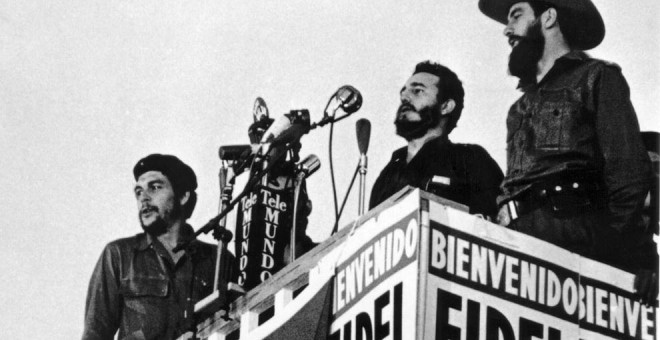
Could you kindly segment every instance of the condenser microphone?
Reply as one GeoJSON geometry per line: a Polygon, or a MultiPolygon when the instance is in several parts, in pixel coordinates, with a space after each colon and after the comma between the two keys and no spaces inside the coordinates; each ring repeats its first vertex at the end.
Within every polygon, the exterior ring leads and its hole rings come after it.
{"type": "Polygon", "coordinates": [[[317,155],[311,154],[305,158],[296,165],[296,169],[298,173],[299,181],[310,176],[314,173],[319,169],[321,165],[320,160],[317,155]]]}
{"type": "Polygon", "coordinates": [[[331,97],[325,109],[323,118],[318,122],[314,124],[312,128],[316,128],[318,126],[323,126],[329,123],[335,123],[347,117],[353,113],[359,110],[362,104],[362,97],[359,91],[351,85],[344,85],[337,90],[331,97]],[[335,113],[340,108],[346,113],[339,117],[335,117],[335,113]],[[330,105],[334,98],[334,105],[330,105]]]}
{"type": "Polygon", "coordinates": [[[362,104],[362,97],[360,92],[354,87],[350,85],[344,85],[338,89],[335,95],[337,99],[340,103],[339,107],[348,114],[351,114],[359,110],[362,104]]]}
{"type": "Polygon", "coordinates": [[[361,155],[365,155],[368,150],[370,140],[371,124],[369,120],[363,118],[356,121],[356,133],[358,144],[358,148],[361,155]]]}
{"type": "Polygon", "coordinates": [[[269,128],[273,121],[273,119],[269,117],[269,111],[267,106],[265,102],[261,97],[257,97],[254,104],[253,109],[253,124],[251,124],[248,130],[248,134],[251,144],[258,144],[262,138],[265,131],[269,128]]]}
{"type": "Polygon", "coordinates": [[[367,153],[369,145],[371,126],[370,122],[366,119],[362,118],[356,122],[356,131],[358,144],[358,148],[360,153],[360,158],[358,167],[360,176],[359,196],[358,207],[358,212],[360,216],[364,214],[365,209],[366,181],[367,165],[368,161],[366,153],[367,153]]]}
{"type": "Polygon", "coordinates": [[[293,110],[286,114],[277,118],[264,133],[260,144],[284,144],[297,141],[305,134],[309,132],[310,128],[310,123],[309,110],[293,110]]]}
{"type": "Polygon", "coordinates": [[[221,160],[226,161],[235,161],[240,160],[246,157],[252,153],[252,149],[251,145],[227,145],[225,146],[221,146],[218,153],[221,160]]]}

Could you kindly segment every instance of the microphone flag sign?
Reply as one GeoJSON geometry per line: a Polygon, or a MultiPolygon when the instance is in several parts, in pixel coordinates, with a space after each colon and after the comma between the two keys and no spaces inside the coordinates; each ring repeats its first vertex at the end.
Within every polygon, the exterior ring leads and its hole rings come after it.
{"type": "Polygon", "coordinates": [[[293,208],[293,190],[288,188],[280,190],[265,186],[259,185],[240,201],[237,216],[235,249],[238,272],[238,284],[247,290],[251,289],[263,282],[285,266],[284,259],[284,251],[289,242],[293,208]]]}

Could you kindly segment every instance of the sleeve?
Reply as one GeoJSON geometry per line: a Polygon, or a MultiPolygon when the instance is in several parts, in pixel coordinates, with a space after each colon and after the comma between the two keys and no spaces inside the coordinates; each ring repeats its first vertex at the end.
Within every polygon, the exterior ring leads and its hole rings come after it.
{"type": "Polygon", "coordinates": [[[109,339],[113,339],[115,334],[118,329],[121,316],[121,298],[119,292],[118,264],[119,258],[118,249],[110,244],[106,246],[101,256],[96,265],[89,284],[85,310],[83,340],[109,339]]]}
{"type": "Polygon", "coordinates": [[[472,154],[468,176],[468,181],[470,184],[470,213],[475,214],[481,214],[492,219],[497,215],[498,211],[496,200],[501,191],[500,186],[504,177],[501,169],[494,159],[489,155],[487,151],[480,146],[475,145],[471,147],[472,154]]]}
{"type": "Polygon", "coordinates": [[[388,197],[383,197],[383,191],[384,185],[383,180],[385,169],[384,169],[377,178],[372,187],[369,203],[369,211],[384,201],[388,197]]]}
{"type": "Polygon", "coordinates": [[[619,232],[627,233],[641,226],[641,214],[645,198],[649,190],[652,177],[650,161],[642,143],[640,130],[636,115],[630,99],[630,93],[628,85],[619,68],[613,65],[605,65],[602,70],[594,85],[594,95],[596,115],[596,132],[603,159],[603,176],[606,188],[609,214],[610,226],[619,232]]]}

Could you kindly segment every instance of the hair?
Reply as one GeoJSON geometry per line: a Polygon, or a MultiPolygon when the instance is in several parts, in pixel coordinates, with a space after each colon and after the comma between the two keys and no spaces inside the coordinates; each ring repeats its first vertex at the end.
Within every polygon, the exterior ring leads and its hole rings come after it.
{"type": "Polygon", "coordinates": [[[455,103],[455,109],[449,114],[449,119],[446,128],[448,133],[452,131],[455,128],[460,117],[464,106],[464,90],[461,82],[455,73],[445,66],[437,63],[426,60],[417,64],[413,73],[413,74],[422,73],[428,73],[440,77],[437,85],[438,89],[437,102],[440,105],[451,98],[455,103]]]}
{"type": "Polygon", "coordinates": [[[172,155],[152,154],[143,158],[137,162],[133,169],[133,174],[136,181],[143,174],[148,171],[159,171],[167,178],[171,185],[175,196],[178,199],[182,198],[186,192],[190,193],[188,201],[182,206],[185,219],[188,219],[192,214],[196,205],[197,197],[195,190],[198,184],[194,171],[177,157],[172,155]]]}
{"type": "Polygon", "coordinates": [[[183,215],[186,220],[191,217],[197,202],[197,195],[195,191],[196,190],[191,190],[189,189],[181,192],[181,190],[174,189],[174,193],[178,200],[179,199],[186,193],[184,192],[189,192],[190,194],[188,199],[186,203],[182,206],[183,210],[183,215]]]}
{"type": "Polygon", "coordinates": [[[566,42],[571,48],[574,46],[573,41],[574,37],[576,37],[578,33],[578,25],[575,23],[579,22],[579,19],[575,13],[566,9],[544,1],[533,1],[529,0],[529,4],[537,18],[547,10],[550,8],[554,8],[557,13],[557,21],[559,25],[559,28],[566,42]]]}
{"type": "Polygon", "coordinates": [[[167,178],[171,185],[174,195],[177,200],[177,205],[179,201],[185,194],[187,192],[189,193],[189,197],[186,203],[181,207],[183,215],[186,220],[191,217],[196,205],[197,199],[197,195],[195,189],[192,189],[189,185],[183,184],[181,178],[177,178],[174,174],[166,173],[159,170],[155,170],[161,172],[167,178]]]}

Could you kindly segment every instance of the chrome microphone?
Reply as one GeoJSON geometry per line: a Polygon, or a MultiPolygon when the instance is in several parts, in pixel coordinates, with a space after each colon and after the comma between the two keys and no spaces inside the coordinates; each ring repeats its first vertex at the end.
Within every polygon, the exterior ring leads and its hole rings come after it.
{"type": "Polygon", "coordinates": [[[359,110],[362,104],[362,98],[361,94],[357,89],[352,86],[348,85],[344,85],[338,89],[335,95],[340,103],[339,107],[348,114],[351,114],[359,110]]]}
{"type": "Polygon", "coordinates": [[[314,173],[320,168],[321,164],[319,157],[313,154],[306,157],[298,163],[296,165],[297,177],[300,181],[310,176],[314,173]]]}
{"type": "Polygon", "coordinates": [[[348,85],[344,85],[335,92],[329,101],[325,109],[323,118],[317,123],[313,124],[312,128],[316,128],[318,126],[323,126],[329,123],[333,123],[345,118],[355,112],[359,110],[362,104],[362,97],[359,91],[352,86],[348,85]],[[346,113],[339,117],[335,117],[335,113],[340,108],[346,113]],[[330,104],[334,98],[334,105],[330,105],[330,104]]]}
{"type": "Polygon", "coordinates": [[[365,179],[367,171],[367,162],[368,164],[367,153],[370,139],[371,125],[369,120],[362,118],[356,122],[356,132],[358,144],[358,148],[360,153],[359,169],[360,179],[358,212],[360,216],[364,214],[365,209],[366,181],[365,179]]]}

